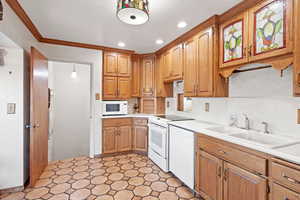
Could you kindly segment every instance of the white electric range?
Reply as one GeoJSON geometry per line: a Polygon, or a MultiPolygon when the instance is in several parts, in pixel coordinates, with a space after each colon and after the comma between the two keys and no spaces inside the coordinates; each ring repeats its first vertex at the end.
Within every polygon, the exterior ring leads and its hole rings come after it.
{"type": "Polygon", "coordinates": [[[173,115],[161,115],[159,116],[154,116],[149,118],[148,127],[149,125],[149,135],[148,154],[149,158],[163,170],[166,172],[169,172],[169,133],[168,122],[177,121],[193,120],[194,119],[173,115]]]}

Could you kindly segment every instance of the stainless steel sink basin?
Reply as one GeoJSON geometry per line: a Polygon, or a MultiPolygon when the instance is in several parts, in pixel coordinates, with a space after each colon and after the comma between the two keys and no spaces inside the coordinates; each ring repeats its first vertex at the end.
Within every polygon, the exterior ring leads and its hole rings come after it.
{"type": "Polygon", "coordinates": [[[295,140],[293,140],[286,138],[278,136],[271,135],[269,134],[265,134],[261,132],[253,131],[248,131],[245,133],[236,134],[230,135],[233,137],[245,140],[254,144],[259,145],[266,147],[273,148],[278,148],[278,147],[287,145],[295,143],[295,140]]]}
{"type": "Polygon", "coordinates": [[[221,127],[217,127],[207,128],[207,130],[208,130],[220,133],[229,135],[234,134],[245,133],[248,131],[246,130],[234,127],[223,126],[221,127]]]}

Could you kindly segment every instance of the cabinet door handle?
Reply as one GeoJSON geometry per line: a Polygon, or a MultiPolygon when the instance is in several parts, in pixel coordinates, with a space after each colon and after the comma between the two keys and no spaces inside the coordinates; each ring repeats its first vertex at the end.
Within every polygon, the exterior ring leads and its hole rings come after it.
{"type": "Polygon", "coordinates": [[[297,83],[300,88],[300,71],[297,75],[297,83]]]}
{"type": "Polygon", "coordinates": [[[228,177],[228,171],[227,167],[224,171],[224,181],[227,181],[228,177]]]}
{"type": "Polygon", "coordinates": [[[252,47],[254,46],[250,45],[249,48],[248,53],[250,58],[252,55],[252,47]]]}
{"type": "Polygon", "coordinates": [[[222,174],[222,168],[223,167],[219,166],[218,171],[218,177],[221,178],[222,174]]]}
{"type": "Polygon", "coordinates": [[[283,173],[282,176],[284,178],[290,182],[296,184],[300,184],[300,181],[299,181],[295,179],[291,178],[283,173]]]}
{"type": "Polygon", "coordinates": [[[248,48],[244,47],[243,52],[243,57],[244,59],[247,55],[247,49],[248,48]]]}

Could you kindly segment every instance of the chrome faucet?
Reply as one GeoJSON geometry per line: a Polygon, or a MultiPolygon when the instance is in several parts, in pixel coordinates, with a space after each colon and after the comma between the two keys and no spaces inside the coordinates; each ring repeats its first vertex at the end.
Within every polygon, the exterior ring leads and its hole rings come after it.
{"type": "Polygon", "coordinates": [[[243,114],[245,118],[245,128],[246,130],[250,130],[250,121],[247,115],[248,114],[243,114]]]}
{"type": "Polygon", "coordinates": [[[264,126],[264,133],[266,134],[270,134],[270,130],[269,132],[268,127],[269,126],[267,122],[262,122],[262,123],[264,126]]]}

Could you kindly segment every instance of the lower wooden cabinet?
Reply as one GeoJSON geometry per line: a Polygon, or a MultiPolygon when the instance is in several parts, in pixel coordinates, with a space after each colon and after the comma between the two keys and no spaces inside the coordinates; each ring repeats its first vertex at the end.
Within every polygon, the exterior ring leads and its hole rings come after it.
{"type": "Polygon", "coordinates": [[[222,198],[222,177],[223,167],[222,160],[219,159],[203,151],[199,151],[197,154],[196,175],[195,189],[204,197],[207,199],[214,200],[221,200],[222,198]]]}
{"type": "Polygon", "coordinates": [[[290,190],[275,183],[273,183],[272,186],[272,191],[271,200],[300,200],[300,194],[298,194],[290,190]]]}
{"type": "Polygon", "coordinates": [[[267,181],[266,179],[249,172],[229,163],[225,162],[224,165],[223,188],[224,186],[224,195],[223,199],[226,200],[266,200],[268,195],[267,188],[267,181]]]}
{"type": "Polygon", "coordinates": [[[148,130],[147,126],[134,125],[133,130],[133,150],[138,151],[147,152],[148,144],[148,130]]]}
{"type": "Polygon", "coordinates": [[[147,126],[148,120],[143,118],[114,118],[110,119],[103,119],[102,144],[102,154],[108,154],[121,152],[132,151],[132,150],[141,152],[146,153],[148,146],[148,128],[147,126]]]}

